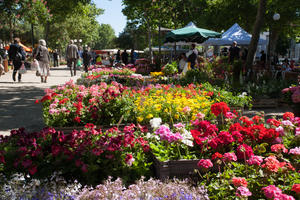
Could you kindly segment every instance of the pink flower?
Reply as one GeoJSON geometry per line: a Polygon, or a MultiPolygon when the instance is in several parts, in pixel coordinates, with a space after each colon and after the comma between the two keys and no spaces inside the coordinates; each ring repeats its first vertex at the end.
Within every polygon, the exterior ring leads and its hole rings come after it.
{"type": "Polygon", "coordinates": [[[213,167],[213,164],[210,159],[201,159],[198,163],[197,165],[200,167],[206,168],[207,169],[213,167]]]}
{"type": "Polygon", "coordinates": [[[289,154],[298,155],[300,155],[300,147],[296,147],[292,149],[290,149],[289,154]]]}
{"type": "Polygon", "coordinates": [[[283,144],[276,144],[271,146],[271,151],[278,153],[284,152],[282,153],[287,153],[288,151],[283,144]]]}
{"type": "Polygon", "coordinates": [[[232,119],[237,117],[234,113],[230,112],[226,112],[225,117],[229,119],[232,119]]]}
{"type": "Polygon", "coordinates": [[[285,135],[284,132],[284,128],[281,126],[280,126],[275,129],[281,136],[285,135]]]}
{"type": "Polygon", "coordinates": [[[231,152],[233,153],[225,153],[223,156],[223,160],[226,162],[237,161],[237,155],[236,157],[235,153],[231,152]]]}
{"type": "Polygon", "coordinates": [[[192,109],[188,106],[187,106],[183,108],[183,112],[185,113],[189,113],[191,110],[192,109]]]}
{"type": "Polygon", "coordinates": [[[281,200],[295,200],[294,197],[286,194],[282,194],[278,197],[280,198],[274,198],[274,200],[278,200],[276,199],[281,200]]]}
{"type": "Polygon", "coordinates": [[[263,168],[267,168],[269,171],[273,172],[277,172],[280,167],[280,163],[276,158],[275,156],[270,156],[265,159],[265,164],[262,165],[263,168]]]}
{"type": "Polygon", "coordinates": [[[236,196],[241,197],[247,197],[252,195],[252,194],[247,187],[241,186],[239,187],[238,187],[236,192],[236,196]]]}
{"type": "Polygon", "coordinates": [[[30,165],[31,167],[32,161],[28,159],[24,159],[26,160],[23,160],[22,165],[24,168],[28,168],[30,165]]]}
{"type": "Polygon", "coordinates": [[[280,197],[282,193],[281,189],[278,188],[274,185],[270,185],[261,189],[263,190],[263,191],[265,195],[268,199],[271,199],[280,197]]]}
{"type": "Polygon", "coordinates": [[[195,116],[198,118],[202,120],[203,120],[205,116],[206,115],[200,112],[195,116]]]}
{"type": "Polygon", "coordinates": [[[247,187],[247,182],[244,178],[238,177],[233,177],[231,181],[232,181],[233,185],[236,187],[242,186],[247,187]]]}
{"type": "Polygon", "coordinates": [[[263,157],[254,155],[252,155],[249,159],[248,161],[247,159],[247,163],[250,165],[256,165],[260,166],[263,161],[263,157]]]}
{"type": "Polygon", "coordinates": [[[127,154],[125,158],[125,163],[129,166],[131,166],[135,160],[132,155],[133,154],[127,154]]]}
{"type": "Polygon", "coordinates": [[[296,136],[300,135],[300,127],[297,127],[295,131],[295,136],[296,136]]]}

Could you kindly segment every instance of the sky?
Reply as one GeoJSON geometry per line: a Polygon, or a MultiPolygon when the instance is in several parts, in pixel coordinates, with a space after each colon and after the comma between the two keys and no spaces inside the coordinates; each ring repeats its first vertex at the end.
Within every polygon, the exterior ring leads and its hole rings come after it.
{"type": "Polygon", "coordinates": [[[126,16],[123,15],[122,10],[122,0],[110,0],[112,1],[106,0],[94,0],[94,1],[99,9],[100,8],[104,9],[104,14],[99,16],[97,19],[100,24],[110,24],[115,31],[115,35],[118,36],[120,32],[122,32],[126,25],[126,16]]]}

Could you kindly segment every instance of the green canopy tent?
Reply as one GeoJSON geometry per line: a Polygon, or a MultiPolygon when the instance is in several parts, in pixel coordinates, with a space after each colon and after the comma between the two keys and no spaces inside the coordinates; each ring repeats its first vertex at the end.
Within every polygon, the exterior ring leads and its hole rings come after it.
{"type": "Polygon", "coordinates": [[[179,45],[184,45],[194,43],[200,44],[207,40],[207,39],[212,38],[221,37],[221,33],[209,30],[196,27],[196,25],[192,22],[190,22],[186,27],[169,32],[166,36],[164,44],[166,45],[175,43],[179,45]]]}

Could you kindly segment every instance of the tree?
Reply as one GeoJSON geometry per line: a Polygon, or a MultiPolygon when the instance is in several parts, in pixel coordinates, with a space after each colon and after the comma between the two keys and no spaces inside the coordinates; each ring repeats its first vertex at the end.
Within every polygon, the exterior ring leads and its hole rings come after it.
{"type": "Polygon", "coordinates": [[[95,42],[94,49],[107,49],[114,48],[115,46],[114,41],[115,43],[115,38],[116,38],[114,29],[108,24],[101,24],[98,28],[98,38],[95,42]]]}
{"type": "Polygon", "coordinates": [[[246,69],[248,69],[252,68],[253,61],[257,48],[257,46],[259,39],[260,32],[264,22],[264,19],[266,11],[266,0],[260,0],[257,12],[256,19],[253,30],[250,45],[248,51],[248,53],[246,63],[246,69]]]}

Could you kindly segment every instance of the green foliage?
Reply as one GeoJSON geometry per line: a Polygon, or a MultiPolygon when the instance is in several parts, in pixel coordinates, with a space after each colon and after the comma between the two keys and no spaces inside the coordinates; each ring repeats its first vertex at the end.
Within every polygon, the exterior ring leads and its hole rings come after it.
{"type": "Polygon", "coordinates": [[[171,63],[166,64],[162,69],[162,72],[166,75],[170,75],[174,74],[178,72],[177,62],[175,61],[174,61],[171,63]]]}
{"type": "Polygon", "coordinates": [[[115,35],[114,29],[108,24],[101,24],[98,28],[98,33],[99,35],[93,48],[96,49],[111,49],[115,47],[114,45],[115,35]]]}

